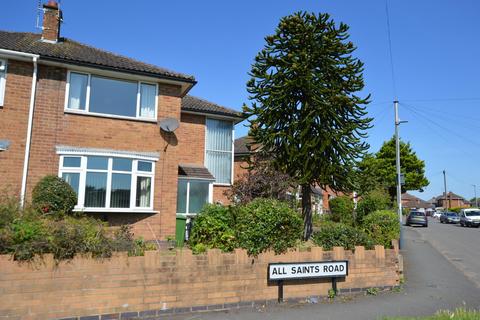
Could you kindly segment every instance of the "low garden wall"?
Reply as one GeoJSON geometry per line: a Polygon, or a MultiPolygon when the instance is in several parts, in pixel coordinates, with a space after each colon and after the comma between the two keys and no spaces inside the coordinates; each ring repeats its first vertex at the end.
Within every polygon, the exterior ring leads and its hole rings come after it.
{"type": "MultiPolygon", "coordinates": [[[[277,300],[277,285],[267,281],[267,265],[273,262],[297,262],[331,260],[349,260],[349,273],[345,280],[338,280],[339,294],[358,291],[373,287],[384,288],[398,285],[403,262],[398,252],[398,246],[394,245],[394,249],[386,249],[377,245],[373,251],[357,246],[354,252],[336,246],[332,251],[324,251],[316,246],[305,251],[293,251],[280,255],[267,252],[255,258],[247,256],[246,251],[237,249],[232,253],[223,253],[218,250],[209,250],[206,254],[194,255],[187,249],[152,251],[145,252],[145,256],[129,257],[125,254],[115,254],[111,259],[99,260],[79,256],[68,262],[55,263],[51,255],[44,255],[43,262],[23,263],[12,261],[10,256],[0,256],[0,319],[55,319],[59,318],[100,319],[128,319],[138,317],[148,317],[166,314],[242,307],[277,300]]],[[[329,279],[287,282],[284,286],[284,299],[314,296],[326,296],[332,284],[329,279]]]]}

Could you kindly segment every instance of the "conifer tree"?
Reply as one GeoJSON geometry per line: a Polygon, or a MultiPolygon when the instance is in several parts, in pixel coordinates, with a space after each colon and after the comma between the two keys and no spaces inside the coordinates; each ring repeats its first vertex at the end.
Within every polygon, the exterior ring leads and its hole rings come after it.
{"type": "Polygon", "coordinates": [[[348,25],[341,23],[337,25],[329,15],[300,12],[282,18],[274,34],[265,38],[266,44],[256,57],[250,73],[251,78],[246,85],[252,102],[251,106],[244,106],[244,112],[249,118],[252,139],[262,148],[271,153],[274,166],[300,183],[302,191],[302,212],[304,220],[304,240],[309,239],[312,233],[312,219],[311,186],[317,185],[323,187],[329,186],[338,191],[351,191],[354,183],[354,170],[357,163],[369,147],[364,141],[371,119],[366,116],[365,106],[369,101],[369,95],[363,98],[356,93],[364,88],[363,73],[363,63],[352,55],[356,48],[349,40],[348,25]]]}

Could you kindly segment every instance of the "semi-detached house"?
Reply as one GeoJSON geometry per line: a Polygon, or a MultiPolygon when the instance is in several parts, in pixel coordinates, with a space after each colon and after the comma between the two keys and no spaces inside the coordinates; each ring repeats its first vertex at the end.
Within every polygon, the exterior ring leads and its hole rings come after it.
{"type": "Polygon", "coordinates": [[[151,239],[162,239],[175,234],[176,214],[195,214],[206,202],[226,202],[224,191],[230,187],[233,179],[234,125],[242,120],[241,113],[186,94],[196,83],[194,77],[175,72],[95,48],[60,36],[61,13],[56,2],[52,1],[44,5],[43,29],[42,34],[0,31],[0,190],[20,196],[23,201],[29,201],[34,186],[46,174],[56,174],[68,182],[79,196],[75,209],[102,218],[111,225],[131,224],[136,235],[151,239]],[[159,128],[166,121],[172,124],[179,123],[178,129],[172,132],[159,128]]]}

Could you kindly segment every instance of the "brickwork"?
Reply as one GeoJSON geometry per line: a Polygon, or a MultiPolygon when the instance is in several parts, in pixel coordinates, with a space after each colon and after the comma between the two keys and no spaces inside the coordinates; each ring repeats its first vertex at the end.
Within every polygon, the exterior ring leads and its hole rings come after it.
{"type": "MultiPolygon", "coordinates": [[[[91,213],[106,220],[113,225],[132,224],[134,233],[147,239],[162,239],[175,234],[178,167],[178,163],[204,164],[205,144],[205,116],[181,113],[180,87],[159,83],[158,119],[173,118],[180,120],[180,127],[174,134],[162,133],[157,123],[99,117],[64,112],[67,69],[39,64],[38,75],[28,177],[27,182],[26,198],[30,200],[32,188],[45,174],[58,174],[59,158],[55,150],[56,145],[160,153],[160,158],[156,165],[154,191],[154,213],[146,214],[105,213],[99,214],[91,213]]],[[[0,139],[10,140],[11,145],[7,151],[0,153],[0,190],[6,190],[17,197],[20,193],[31,89],[32,63],[9,60],[4,105],[0,110],[0,139]]],[[[229,187],[214,186],[213,202],[230,203],[223,193],[229,187]]]]}
{"type": "Polygon", "coordinates": [[[0,139],[4,140],[9,140],[11,143],[7,151],[0,152],[0,192],[9,194],[18,197],[20,194],[27,130],[33,67],[32,63],[9,60],[4,102],[3,107],[0,107],[0,139]]]}
{"type": "MultiPolygon", "coordinates": [[[[133,214],[129,216],[122,214],[110,213],[101,215],[114,224],[133,221],[133,232],[147,239],[159,238],[163,240],[166,236],[175,234],[176,197],[178,170],[178,150],[182,147],[178,143],[175,134],[163,134],[155,123],[64,113],[64,105],[67,69],[39,64],[36,100],[32,133],[29,169],[27,181],[27,199],[31,198],[31,192],[36,183],[46,174],[58,174],[59,158],[54,148],[58,145],[65,145],[79,147],[113,149],[117,150],[155,152],[160,153],[160,158],[156,165],[154,191],[154,213],[146,215],[133,214]]],[[[15,195],[19,195],[23,165],[31,85],[32,64],[9,60],[6,93],[4,108],[0,108],[0,139],[7,139],[11,141],[11,147],[6,151],[0,153],[0,190],[7,189],[15,195]]],[[[179,119],[181,106],[180,87],[171,85],[159,84],[158,120],[169,117],[179,119]]]]}
{"type": "MultiPolygon", "coordinates": [[[[190,250],[164,251],[149,251],[142,257],[128,257],[124,253],[107,260],[95,260],[77,257],[70,262],[55,264],[50,256],[46,256],[42,263],[34,265],[11,261],[9,256],[0,256],[1,279],[0,284],[2,295],[0,302],[0,313],[3,317],[19,319],[44,319],[112,314],[132,312],[132,316],[167,313],[171,310],[188,311],[207,310],[207,306],[216,306],[221,309],[229,305],[236,306],[253,301],[275,300],[277,296],[277,285],[267,282],[267,265],[272,262],[293,262],[344,259],[349,260],[349,273],[345,280],[339,280],[338,285],[340,292],[354,291],[361,288],[398,286],[401,260],[397,249],[387,250],[378,245],[374,250],[366,250],[362,247],[357,247],[354,253],[339,247],[331,251],[324,251],[319,247],[303,252],[296,251],[281,255],[275,255],[271,252],[262,254],[256,258],[248,257],[245,251],[239,249],[232,253],[222,253],[218,250],[211,250],[204,254],[194,256],[190,250]]],[[[298,281],[294,284],[285,283],[283,296],[287,299],[311,296],[326,296],[332,285],[328,279],[309,281],[298,281]]]]}
{"type": "Polygon", "coordinates": [[[205,147],[205,116],[182,113],[180,126],[176,133],[178,137],[178,141],[179,145],[183,146],[178,152],[179,163],[195,164],[204,165],[205,147]]]}
{"type": "Polygon", "coordinates": [[[238,157],[237,155],[234,159],[234,181],[241,180],[248,171],[247,169],[248,167],[248,162],[242,157],[238,157]]]}
{"type": "Polygon", "coordinates": [[[228,186],[214,185],[213,190],[213,199],[214,203],[219,203],[224,205],[228,205],[232,203],[231,202],[228,198],[226,192],[230,191],[232,186],[228,186]]]}

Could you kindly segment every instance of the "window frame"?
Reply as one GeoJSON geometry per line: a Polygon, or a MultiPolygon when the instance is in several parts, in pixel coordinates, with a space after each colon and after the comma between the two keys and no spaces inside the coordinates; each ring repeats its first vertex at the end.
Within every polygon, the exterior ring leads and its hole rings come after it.
{"type": "Polygon", "coordinates": [[[232,120],[221,118],[206,116],[205,119],[205,128],[204,147],[205,145],[204,152],[204,166],[207,167],[207,151],[222,152],[226,154],[229,151],[217,150],[207,150],[207,144],[208,132],[207,125],[208,119],[216,120],[220,121],[231,122],[232,126],[232,137],[231,142],[232,146],[231,151],[231,174],[229,183],[225,183],[217,182],[216,176],[213,184],[215,186],[232,186],[234,179],[234,152],[235,130],[235,122],[232,120]]]}
{"type": "Polygon", "coordinates": [[[4,65],[5,65],[4,76],[0,76],[0,107],[1,109],[4,105],[4,103],[6,88],[7,77],[8,65],[8,60],[6,59],[0,58],[0,66],[3,61],[4,65]]]}
{"type": "Polygon", "coordinates": [[[79,182],[77,203],[74,208],[74,211],[93,212],[153,212],[155,176],[155,166],[157,159],[146,157],[142,157],[125,155],[102,153],[88,153],[62,152],[59,156],[59,165],[58,176],[62,178],[63,173],[79,173],[79,182]],[[105,207],[85,207],[85,197],[86,177],[88,172],[98,172],[107,173],[107,180],[105,202],[105,207]],[[114,173],[131,174],[130,191],[130,208],[119,208],[111,207],[112,176],[114,173]],[[139,177],[147,177],[151,179],[150,192],[150,202],[148,207],[136,207],[137,178],[139,177]],[[97,156],[104,157],[108,159],[107,169],[87,169],[87,158],[90,156],[97,156]],[[113,170],[113,158],[124,158],[132,160],[132,171],[113,170]],[[63,167],[63,161],[64,157],[80,157],[80,167],[63,167]],[[150,162],[152,166],[151,172],[142,171],[138,170],[138,161],[150,162]]]}
{"type": "MultiPolygon", "coordinates": [[[[178,215],[191,216],[195,216],[199,213],[190,213],[189,211],[190,189],[190,182],[193,181],[198,181],[208,183],[208,199],[207,203],[212,204],[213,202],[213,188],[214,182],[211,180],[202,179],[191,177],[182,177],[178,176],[178,181],[179,183],[181,179],[182,180],[187,182],[186,195],[185,202],[186,200],[185,211],[187,212],[179,212],[175,213],[178,215]]],[[[177,186],[177,198],[178,196],[178,184],[177,186]]],[[[177,206],[176,211],[178,211],[178,203],[177,206]]]]}
{"type": "Polygon", "coordinates": [[[127,78],[109,76],[100,74],[74,70],[67,70],[67,78],[65,91],[64,112],[67,113],[81,114],[101,117],[122,119],[157,123],[158,111],[158,100],[159,88],[158,83],[141,80],[125,79],[127,78]],[[90,105],[91,76],[102,78],[121,81],[136,83],[137,87],[135,113],[136,117],[94,112],[89,111],[90,105]],[[70,88],[70,77],[71,73],[81,74],[87,76],[87,83],[85,103],[85,110],[68,108],[70,88]],[[140,92],[142,84],[153,85],[155,86],[155,99],[154,114],[153,118],[140,116],[141,96],[140,92]]]}

